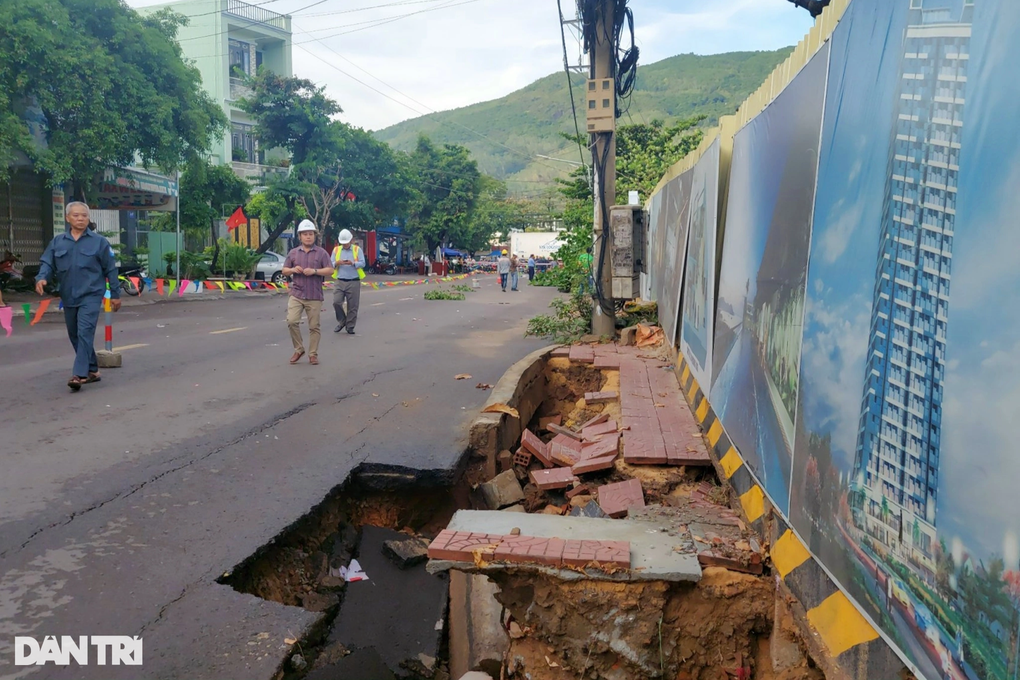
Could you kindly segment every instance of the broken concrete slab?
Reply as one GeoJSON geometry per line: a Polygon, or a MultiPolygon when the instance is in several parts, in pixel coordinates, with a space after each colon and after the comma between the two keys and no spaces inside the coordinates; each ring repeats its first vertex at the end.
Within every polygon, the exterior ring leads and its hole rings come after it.
{"type": "MultiPolygon", "coordinates": [[[[491,534],[509,535],[512,529],[519,528],[523,536],[606,541],[629,541],[631,569],[610,574],[591,570],[585,573],[538,565],[522,564],[511,565],[517,569],[526,568],[540,570],[566,580],[589,578],[622,581],[699,581],[702,573],[696,555],[689,550],[674,550],[682,541],[675,537],[677,528],[668,522],[642,521],[531,514],[512,514],[503,512],[462,510],[455,514],[446,531],[472,532],[484,537],[491,534]]],[[[435,573],[450,569],[475,572],[482,572],[492,569],[506,569],[509,565],[432,559],[428,564],[429,571],[435,573]]]]}
{"type": "Polygon", "coordinates": [[[610,517],[618,518],[627,516],[629,509],[634,506],[641,507],[645,506],[643,491],[640,481],[636,479],[630,479],[625,481],[609,484],[598,487],[598,502],[603,511],[610,517]]]}
{"type": "Polygon", "coordinates": [[[508,450],[503,450],[498,454],[497,463],[499,472],[504,472],[511,469],[514,462],[514,455],[508,450]]]}
{"type": "Polygon", "coordinates": [[[523,501],[525,497],[522,487],[513,471],[508,470],[496,476],[488,482],[481,484],[477,487],[478,496],[483,504],[490,509],[495,510],[523,501]]]}
{"type": "MultiPolygon", "coordinates": [[[[406,676],[409,670],[421,666],[420,655],[438,659],[445,617],[448,589],[447,580],[428,573],[422,565],[402,570],[383,554],[383,546],[386,541],[406,539],[406,535],[388,529],[364,526],[358,559],[369,580],[349,584],[339,613],[327,643],[337,642],[356,652],[342,660],[350,664],[368,656],[373,650],[395,676],[406,676]]],[[[379,677],[348,670],[345,675],[321,677],[366,678],[379,677]]],[[[498,514],[516,519],[521,515],[498,514]]]]}
{"type": "Polygon", "coordinates": [[[494,663],[498,666],[509,646],[509,641],[502,624],[502,605],[494,598],[499,588],[485,576],[453,571],[450,575],[449,644],[450,648],[449,669],[452,677],[461,677],[470,674],[470,670],[494,663]]]}
{"type": "Polygon", "coordinates": [[[420,564],[427,560],[428,541],[422,538],[408,536],[401,540],[393,540],[385,541],[383,545],[383,551],[399,568],[404,569],[420,564]]]}

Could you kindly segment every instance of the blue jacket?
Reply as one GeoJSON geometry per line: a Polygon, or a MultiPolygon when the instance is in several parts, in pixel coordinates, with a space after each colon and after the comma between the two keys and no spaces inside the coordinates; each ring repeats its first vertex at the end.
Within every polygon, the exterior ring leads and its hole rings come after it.
{"type": "Polygon", "coordinates": [[[89,298],[96,296],[101,297],[106,293],[108,281],[111,297],[117,300],[120,296],[118,273],[114,253],[108,240],[91,229],[87,229],[77,241],[67,232],[56,236],[50,243],[42,256],[40,271],[35,280],[58,281],[61,298],[65,307],[79,307],[89,298]]]}

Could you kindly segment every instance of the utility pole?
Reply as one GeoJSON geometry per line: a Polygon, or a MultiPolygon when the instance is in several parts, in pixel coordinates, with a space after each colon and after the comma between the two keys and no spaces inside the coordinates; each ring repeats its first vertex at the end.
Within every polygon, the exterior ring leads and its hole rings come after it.
{"type": "MultiPolygon", "coordinates": [[[[615,336],[615,310],[612,295],[612,268],[609,260],[611,249],[608,219],[610,208],[615,201],[616,189],[616,140],[615,124],[610,132],[595,132],[594,158],[594,233],[595,239],[593,265],[593,276],[598,278],[595,291],[601,291],[601,297],[597,296],[592,317],[592,331],[595,336],[615,336]]],[[[596,40],[591,58],[592,79],[615,79],[617,48],[615,41],[615,0],[602,0],[600,12],[596,27],[596,40]]],[[[615,85],[609,96],[615,99],[615,85]]]]}

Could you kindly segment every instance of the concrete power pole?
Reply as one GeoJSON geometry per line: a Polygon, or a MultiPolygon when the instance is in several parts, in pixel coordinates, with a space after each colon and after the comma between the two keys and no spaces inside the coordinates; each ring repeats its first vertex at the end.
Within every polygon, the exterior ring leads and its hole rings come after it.
{"type": "MultiPolygon", "coordinates": [[[[601,301],[597,299],[592,317],[592,331],[595,336],[615,336],[615,313],[612,295],[612,270],[609,258],[611,247],[607,221],[610,209],[615,201],[616,191],[616,138],[615,131],[595,133],[594,158],[595,175],[594,182],[594,227],[595,243],[593,263],[594,277],[600,277],[595,289],[603,291],[601,301]],[[606,238],[598,238],[604,232],[606,238]]],[[[597,40],[591,57],[592,67],[592,76],[595,80],[615,78],[616,57],[614,0],[601,0],[602,11],[596,27],[597,40]]],[[[615,82],[614,89],[610,96],[615,99],[615,82]]]]}

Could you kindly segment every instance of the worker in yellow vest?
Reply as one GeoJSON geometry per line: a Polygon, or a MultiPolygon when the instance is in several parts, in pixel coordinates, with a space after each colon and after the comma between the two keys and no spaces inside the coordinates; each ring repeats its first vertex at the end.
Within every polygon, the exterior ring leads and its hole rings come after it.
{"type": "Polygon", "coordinates": [[[336,281],[333,300],[333,306],[338,324],[333,332],[338,333],[346,328],[347,334],[354,335],[360,301],[361,281],[365,276],[366,261],[363,253],[357,245],[352,243],[353,235],[349,230],[343,229],[338,236],[339,245],[334,248],[332,255],[334,266],[333,277],[336,281]],[[346,312],[343,306],[346,302],[346,312]]]}

